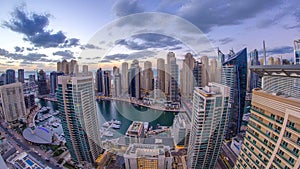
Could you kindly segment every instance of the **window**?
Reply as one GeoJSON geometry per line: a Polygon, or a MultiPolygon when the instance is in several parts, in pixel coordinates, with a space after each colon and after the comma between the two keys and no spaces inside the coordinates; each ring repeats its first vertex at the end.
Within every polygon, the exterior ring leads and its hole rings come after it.
{"type": "Polygon", "coordinates": [[[291,137],[291,133],[287,131],[286,130],[285,135],[286,138],[290,138],[291,137]]]}
{"type": "Polygon", "coordinates": [[[293,151],[296,155],[297,154],[299,153],[299,150],[296,148],[294,148],[293,151]]]}
{"type": "Polygon", "coordinates": [[[285,147],[289,146],[288,145],[288,143],[284,141],[283,140],[282,145],[285,147]]]}
{"type": "Polygon", "coordinates": [[[292,164],[294,164],[294,160],[291,156],[289,159],[289,162],[292,164]]]}

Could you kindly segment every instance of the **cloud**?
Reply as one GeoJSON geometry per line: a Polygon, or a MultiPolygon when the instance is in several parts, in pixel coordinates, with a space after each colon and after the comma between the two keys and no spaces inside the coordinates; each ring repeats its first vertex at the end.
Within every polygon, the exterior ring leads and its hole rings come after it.
{"type": "Polygon", "coordinates": [[[74,59],[75,57],[74,56],[74,52],[73,52],[69,50],[64,50],[66,51],[58,51],[53,53],[53,55],[63,56],[62,57],[62,59],[74,59]]]}
{"type": "Polygon", "coordinates": [[[164,48],[168,47],[173,48],[177,46],[178,45],[182,44],[181,42],[173,38],[164,35],[149,33],[145,33],[147,34],[143,34],[135,35],[128,39],[121,39],[115,42],[115,45],[121,45],[125,46],[129,49],[134,50],[145,50],[151,48],[164,48]]]}
{"type": "Polygon", "coordinates": [[[256,16],[260,13],[267,9],[274,8],[282,2],[278,0],[270,1],[251,0],[253,1],[226,1],[225,3],[221,3],[217,0],[205,1],[191,0],[181,6],[177,12],[178,15],[188,20],[194,24],[204,32],[209,32],[213,28],[218,26],[231,25],[236,25],[241,24],[244,20],[252,18],[256,16]]]}
{"type": "Polygon", "coordinates": [[[9,52],[7,50],[3,49],[0,48],[0,55],[5,56],[9,54],[9,52]]]}
{"type": "Polygon", "coordinates": [[[16,46],[13,48],[15,48],[15,52],[23,52],[24,51],[24,47],[20,47],[16,46]]]}
{"type": "Polygon", "coordinates": [[[225,37],[227,38],[224,38],[217,41],[222,45],[224,45],[233,41],[234,39],[230,37],[225,37]]]}
{"type": "Polygon", "coordinates": [[[118,54],[108,55],[103,58],[103,60],[110,61],[115,61],[113,60],[117,61],[124,60],[130,61],[136,59],[144,59],[148,58],[146,59],[153,57],[157,54],[157,52],[145,50],[146,51],[142,51],[134,52],[130,54],[120,54],[120,53],[118,54]]]}
{"type": "MultiPolygon", "coordinates": [[[[11,53],[4,49],[1,49],[0,47],[0,55],[1,55],[7,58],[15,60],[21,60],[31,62],[36,61],[40,61],[44,62],[47,57],[47,55],[38,53],[29,53],[25,55],[26,54],[15,53],[11,53]]],[[[46,60],[49,61],[49,59],[46,60]]]]}
{"type": "Polygon", "coordinates": [[[79,44],[79,39],[73,38],[67,39],[66,35],[61,31],[55,32],[52,31],[54,30],[47,30],[46,28],[49,24],[49,20],[50,14],[42,14],[32,13],[34,12],[29,13],[24,10],[24,7],[17,7],[11,14],[12,18],[8,21],[5,21],[1,24],[6,28],[8,28],[13,31],[19,33],[23,34],[25,36],[23,39],[24,41],[28,41],[36,47],[41,47],[45,48],[63,46],[61,47],[66,47],[75,46],[79,44]]]}
{"type": "Polygon", "coordinates": [[[289,53],[293,53],[294,50],[293,47],[289,46],[280,46],[282,47],[277,47],[270,49],[269,49],[266,51],[268,55],[284,54],[289,53]]]}
{"type": "Polygon", "coordinates": [[[87,49],[102,49],[100,47],[92,44],[85,44],[87,45],[83,45],[80,47],[82,50],[87,49]]]}
{"type": "Polygon", "coordinates": [[[116,16],[120,17],[132,14],[137,13],[143,12],[144,10],[143,8],[139,6],[138,1],[139,0],[119,0],[114,4],[113,9],[113,10],[116,16]]]}

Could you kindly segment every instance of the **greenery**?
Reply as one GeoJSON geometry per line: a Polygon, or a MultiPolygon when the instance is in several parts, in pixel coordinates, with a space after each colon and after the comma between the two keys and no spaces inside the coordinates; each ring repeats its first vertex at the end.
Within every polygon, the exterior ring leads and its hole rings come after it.
{"type": "Polygon", "coordinates": [[[53,152],[59,148],[61,146],[59,145],[51,145],[49,146],[50,148],[53,152]]]}
{"type": "Polygon", "coordinates": [[[53,154],[54,157],[56,157],[60,155],[65,151],[61,149],[58,150],[56,150],[53,154]]]}
{"type": "Polygon", "coordinates": [[[75,167],[74,166],[67,163],[66,162],[63,166],[69,169],[75,169],[75,167]]]}

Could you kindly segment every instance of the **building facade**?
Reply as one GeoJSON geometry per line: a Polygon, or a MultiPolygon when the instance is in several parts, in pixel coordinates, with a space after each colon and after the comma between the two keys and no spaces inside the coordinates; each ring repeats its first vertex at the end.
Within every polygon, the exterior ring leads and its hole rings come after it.
{"type": "Polygon", "coordinates": [[[101,68],[98,68],[96,74],[96,87],[97,93],[102,95],[104,90],[103,87],[103,73],[101,68]]]}
{"type": "Polygon", "coordinates": [[[41,95],[45,95],[49,94],[48,86],[47,83],[47,79],[46,72],[45,72],[42,70],[41,69],[38,73],[38,94],[41,95]]]}
{"type": "Polygon", "coordinates": [[[15,70],[9,69],[7,69],[6,72],[6,83],[4,84],[8,84],[15,83],[16,82],[15,77],[15,70]]]}
{"type": "Polygon", "coordinates": [[[19,120],[25,117],[26,113],[26,109],[25,105],[24,98],[22,83],[18,82],[16,83],[14,83],[0,86],[0,98],[1,102],[0,105],[1,115],[4,120],[8,122],[14,122],[19,120]]]}
{"type": "Polygon", "coordinates": [[[129,84],[129,89],[130,97],[138,99],[142,98],[141,97],[141,69],[139,65],[139,61],[135,59],[131,65],[130,71],[129,84]]]}
{"type": "Polygon", "coordinates": [[[100,146],[100,142],[99,127],[96,108],[95,101],[93,77],[85,74],[84,76],[71,77],[69,76],[58,76],[58,89],[56,94],[58,102],[58,106],[62,123],[63,130],[66,140],[67,146],[73,160],[80,163],[86,162],[90,163],[94,163],[97,158],[100,154],[102,150],[100,146]]]}
{"type": "Polygon", "coordinates": [[[18,82],[24,83],[24,69],[18,69],[18,82]]]}
{"type": "Polygon", "coordinates": [[[54,71],[50,73],[50,92],[51,94],[55,94],[58,82],[58,76],[60,76],[64,75],[63,72],[58,72],[54,71]]]}
{"type": "Polygon", "coordinates": [[[221,146],[224,136],[229,115],[228,107],[229,107],[230,92],[230,88],[224,85],[219,84],[215,83],[210,83],[209,86],[202,88],[197,86],[194,91],[193,102],[193,109],[191,127],[188,149],[187,167],[190,169],[203,169],[214,168],[220,151],[221,146]]]}

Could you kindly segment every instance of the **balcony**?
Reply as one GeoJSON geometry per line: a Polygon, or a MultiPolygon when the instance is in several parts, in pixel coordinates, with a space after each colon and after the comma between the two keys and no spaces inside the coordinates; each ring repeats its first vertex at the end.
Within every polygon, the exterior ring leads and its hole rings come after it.
{"type": "MultiPolygon", "coordinates": [[[[257,156],[256,154],[253,149],[252,151],[250,148],[250,146],[249,148],[246,144],[245,146],[247,147],[247,149],[251,151],[253,155],[255,155],[255,157],[265,165],[267,165],[267,162],[263,161],[263,158],[262,160],[259,156],[258,158],[258,154],[257,156]]],[[[255,164],[259,165],[256,163],[255,163],[255,164]]],[[[259,149],[258,148],[258,150],[259,150],[259,149]]]]}
{"type": "Polygon", "coordinates": [[[289,147],[287,147],[282,144],[280,144],[281,146],[282,147],[287,151],[292,154],[296,157],[298,158],[300,156],[298,154],[294,152],[289,149],[287,148],[289,147]]]}
{"type": "MultiPolygon", "coordinates": [[[[283,155],[279,154],[276,155],[279,156],[281,159],[283,159],[284,161],[290,165],[291,165],[290,168],[293,168],[292,166],[295,164],[290,162],[288,159],[285,158],[283,155]]],[[[278,158],[278,157],[277,158],[278,158]]]]}
{"type": "MultiPolygon", "coordinates": [[[[249,133],[253,136],[261,143],[267,147],[272,151],[275,150],[273,148],[268,146],[266,143],[261,140],[259,140],[261,139],[257,137],[257,136],[250,132],[247,133],[249,133]]],[[[267,155],[268,157],[270,156],[268,155],[267,155]]]]}
{"type": "MultiPolygon", "coordinates": [[[[261,153],[262,152],[262,155],[263,153],[266,157],[270,158],[272,157],[264,152],[265,151],[261,151],[261,148],[260,148],[255,144],[253,143],[255,142],[251,141],[248,137],[244,137],[253,145],[254,145],[254,146],[258,151],[259,149],[261,153]]],[[[259,139],[259,142],[266,145],[267,146],[263,141],[262,143],[259,139]]]]}
{"type": "Polygon", "coordinates": [[[296,128],[293,126],[287,125],[287,127],[299,133],[300,133],[300,130],[296,128]]]}
{"type": "Polygon", "coordinates": [[[260,124],[261,124],[266,127],[272,130],[273,131],[274,131],[278,134],[280,134],[280,131],[275,128],[273,128],[267,125],[252,115],[251,114],[250,118],[254,119],[254,120],[260,124]]]}
{"type": "Polygon", "coordinates": [[[269,135],[268,135],[260,130],[259,128],[255,126],[250,123],[247,125],[249,125],[254,128],[266,137],[273,141],[274,144],[278,141],[276,140],[269,135]]]}

